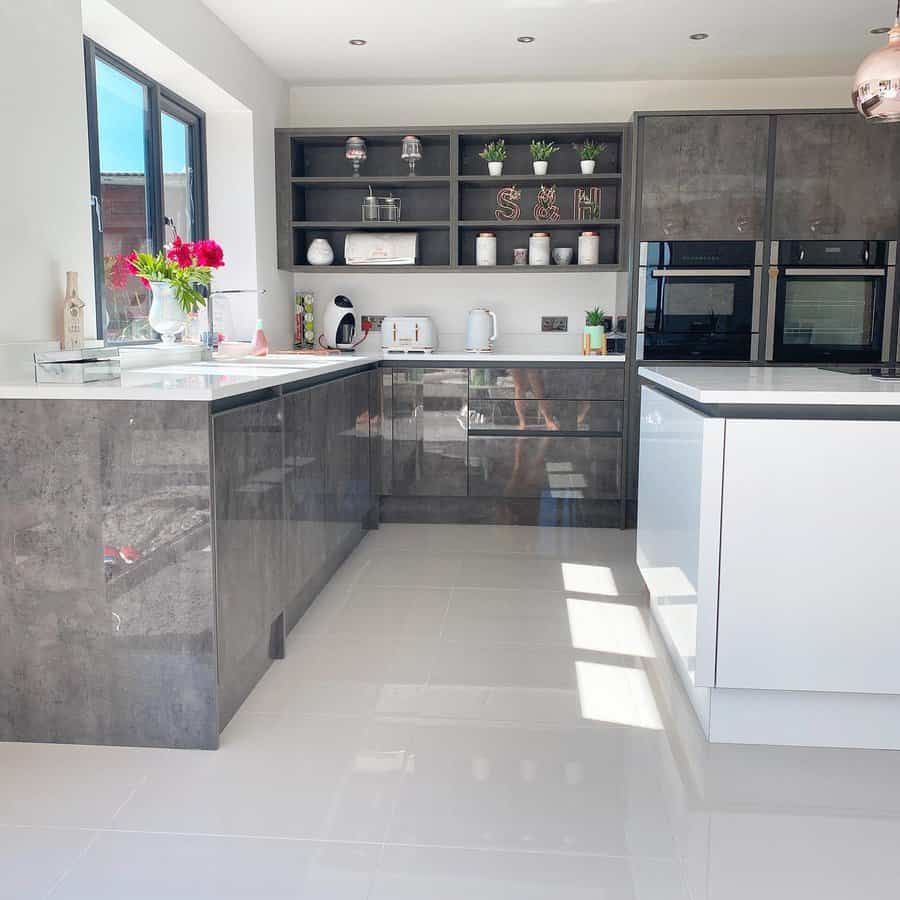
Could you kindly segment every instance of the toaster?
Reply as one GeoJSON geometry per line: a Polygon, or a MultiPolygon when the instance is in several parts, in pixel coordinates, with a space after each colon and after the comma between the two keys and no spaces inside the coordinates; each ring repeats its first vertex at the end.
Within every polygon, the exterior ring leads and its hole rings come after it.
{"type": "Polygon", "coordinates": [[[386,316],[382,323],[382,345],[385,353],[431,353],[437,348],[437,336],[433,321],[427,316],[386,316]]]}

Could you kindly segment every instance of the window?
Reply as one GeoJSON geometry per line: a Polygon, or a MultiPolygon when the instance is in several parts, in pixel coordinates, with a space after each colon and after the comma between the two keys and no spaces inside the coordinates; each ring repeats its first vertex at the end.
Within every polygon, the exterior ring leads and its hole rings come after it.
{"type": "Polygon", "coordinates": [[[204,114],[87,38],[85,49],[96,294],[97,332],[108,343],[133,343],[158,339],[148,323],[150,293],[129,271],[124,260],[132,250],[156,252],[178,232],[186,241],[206,237],[204,114]]]}

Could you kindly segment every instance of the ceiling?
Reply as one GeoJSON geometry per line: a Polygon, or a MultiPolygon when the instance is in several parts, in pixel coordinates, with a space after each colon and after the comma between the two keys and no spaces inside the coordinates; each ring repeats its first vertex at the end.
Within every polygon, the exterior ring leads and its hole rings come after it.
{"type": "Polygon", "coordinates": [[[270,67],[288,82],[315,84],[639,80],[851,75],[865,54],[886,42],[886,37],[869,35],[869,28],[892,24],[893,0],[693,0],[386,0],[205,0],[202,1],[270,67]],[[698,31],[710,33],[709,40],[693,41],[687,36],[698,31]],[[517,44],[517,35],[534,35],[533,44],[517,44]],[[366,38],[366,47],[349,46],[350,38],[366,38]]]}

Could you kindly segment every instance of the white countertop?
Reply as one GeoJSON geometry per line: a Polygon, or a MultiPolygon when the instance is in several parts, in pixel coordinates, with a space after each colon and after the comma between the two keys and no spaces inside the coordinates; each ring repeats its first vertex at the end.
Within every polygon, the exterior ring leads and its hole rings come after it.
{"type": "Polygon", "coordinates": [[[584,357],[577,355],[442,353],[424,354],[357,353],[338,356],[302,356],[274,353],[264,358],[218,359],[208,362],[188,362],[123,370],[120,379],[82,384],[39,383],[25,379],[0,382],[0,399],[159,400],[211,401],[351,370],[378,362],[417,363],[424,367],[449,363],[462,366],[476,366],[491,363],[515,363],[520,365],[575,362],[590,365],[625,362],[625,356],[618,355],[584,357]]]}
{"type": "Polygon", "coordinates": [[[890,380],[807,367],[687,366],[649,366],[638,369],[640,376],[692,401],[707,405],[823,405],[900,406],[900,380],[890,380]]]}

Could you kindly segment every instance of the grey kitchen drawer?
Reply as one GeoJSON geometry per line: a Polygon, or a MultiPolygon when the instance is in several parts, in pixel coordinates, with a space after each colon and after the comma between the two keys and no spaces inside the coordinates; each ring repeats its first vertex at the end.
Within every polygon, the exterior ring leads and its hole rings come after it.
{"type": "Polygon", "coordinates": [[[469,401],[485,398],[509,399],[522,398],[576,400],[622,400],[624,396],[624,366],[615,364],[587,363],[582,366],[562,367],[516,367],[512,368],[484,367],[469,368],[469,401]]]}
{"type": "Polygon", "coordinates": [[[624,404],[618,401],[567,400],[551,399],[472,399],[469,405],[469,433],[487,430],[513,430],[531,432],[576,432],[618,434],[622,433],[624,404]]]}
{"type": "Polygon", "coordinates": [[[469,496],[572,499],[616,499],[620,498],[621,439],[616,437],[492,436],[479,436],[469,433],[469,496]]]}

